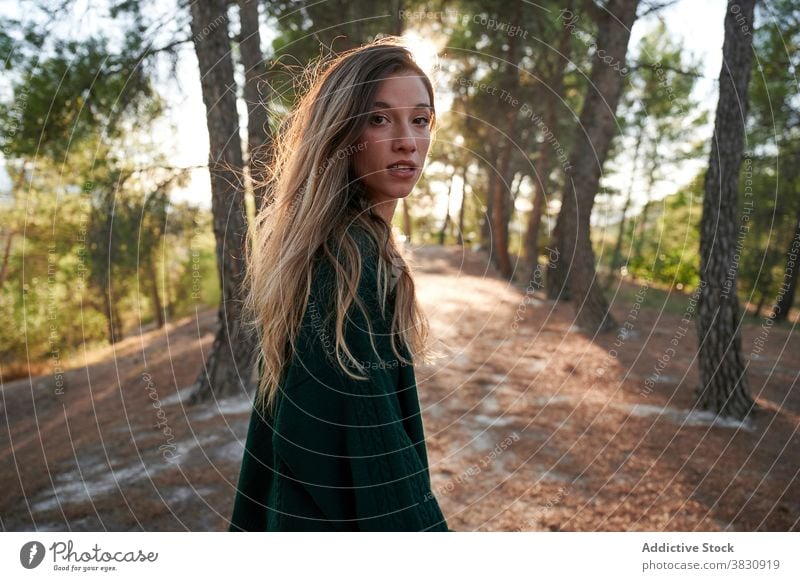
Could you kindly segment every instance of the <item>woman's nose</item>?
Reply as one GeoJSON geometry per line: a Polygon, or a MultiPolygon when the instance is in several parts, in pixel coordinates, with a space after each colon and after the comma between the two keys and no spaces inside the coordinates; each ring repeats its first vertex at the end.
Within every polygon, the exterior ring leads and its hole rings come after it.
{"type": "Polygon", "coordinates": [[[401,124],[398,127],[397,132],[393,138],[392,143],[393,149],[399,151],[416,151],[417,147],[415,138],[412,132],[412,128],[401,124]]]}

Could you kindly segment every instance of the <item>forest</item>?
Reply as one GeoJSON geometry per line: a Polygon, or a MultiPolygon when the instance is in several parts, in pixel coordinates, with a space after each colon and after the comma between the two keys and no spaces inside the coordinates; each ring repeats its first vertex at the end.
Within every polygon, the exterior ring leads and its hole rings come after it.
{"type": "Polygon", "coordinates": [[[392,229],[410,259],[441,360],[417,370],[435,493],[454,530],[577,530],[796,531],[800,527],[798,429],[800,418],[797,282],[800,248],[800,8],[791,0],[574,0],[550,1],[432,0],[272,1],[242,0],[23,0],[0,10],[0,261],[0,389],[3,395],[2,483],[12,493],[0,502],[0,530],[226,530],[257,372],[254,338],[235,331],[243,325],[242,257],[255,216],[272,202],[262,184],[271,160],[271,143],[303,90],[301,71],[326,57],[388,35],[406,38],[436,86],[437,129],[425,171],[414,191],[398,205],[392,229]]]}

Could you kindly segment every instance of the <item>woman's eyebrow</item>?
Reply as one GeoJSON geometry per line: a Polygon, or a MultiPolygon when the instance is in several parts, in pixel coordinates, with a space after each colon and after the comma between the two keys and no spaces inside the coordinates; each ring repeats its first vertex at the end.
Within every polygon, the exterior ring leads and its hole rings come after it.
{"type": "MultiPolygon", "coordinates": [[[[382,101],[378,101],[373,103],[373,108],[386,108],[390,109],[394,107],[387,103],[382,101]]],[[[432,109],[432,105],[425,103],[418,103],[412,108],[423,108],[432,109]]]]}

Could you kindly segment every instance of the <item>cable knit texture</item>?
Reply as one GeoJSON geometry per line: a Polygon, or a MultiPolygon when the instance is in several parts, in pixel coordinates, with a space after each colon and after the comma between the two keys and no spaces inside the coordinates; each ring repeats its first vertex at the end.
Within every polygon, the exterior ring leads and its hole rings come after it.
{"type": "MultiPolygon", "coordinates": [[[[333,319],[328,320],[333,282],[332,267],[317,259],[309,306],[303,318],[296,349],[280,391],[274,415],[266,417],[254,410],[251,417],[230,529],[234,531],[448,531],[447,523],[431,490],[427,454],[413,367],[397,360],[391,349],[390,325],[394,294],[390,295],[385,316],[380,309],[377,290],[377,248],[365,230],[352,229],[362,257],[362,275],[357,289],[370,321],[377,354],[372,349],[365,316],[352,304],[345,322],[345,339],[355,357],[366,367],[368,381],[349,378],[328,356],[334,349],[333,319]]],[[[400,352],[410,358],[405,344],[400,352]]]]}

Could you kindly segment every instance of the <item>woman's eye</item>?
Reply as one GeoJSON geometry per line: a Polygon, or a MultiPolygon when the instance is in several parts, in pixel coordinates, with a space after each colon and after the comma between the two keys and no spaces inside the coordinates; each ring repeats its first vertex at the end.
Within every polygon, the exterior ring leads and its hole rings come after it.
{"type": "Polygon", "coordinates": [[[383,123],[378,122],[382,120],[387,120],[387,118],[383,115],[376,115],[372,117],[372,123],[378,125],[382,125],[383,123]]]}
{"type": "Polygon", "coordinates": [[[415,119],[415,120],[419,125],[426,126],[430,124],[430,119],[427,117],[419,117],[415,119]]]}

